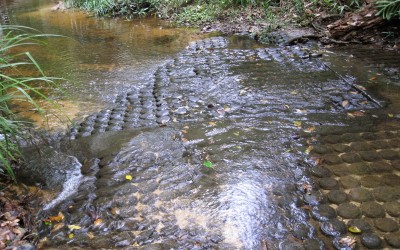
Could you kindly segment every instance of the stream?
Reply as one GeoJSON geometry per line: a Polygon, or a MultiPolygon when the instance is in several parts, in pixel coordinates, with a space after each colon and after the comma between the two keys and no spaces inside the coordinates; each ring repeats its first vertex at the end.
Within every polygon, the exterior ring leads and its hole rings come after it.
{"type": "Polygon", "coordinates": [[[264,46],[244,37],[200,35],[193,30],[173,28],[170,24],[151,18],[131,21],[89,17],[83,13],[71,11],[51,12],[51,3],[43,1],[9,1],[9,22],[33,27],[45,33],[61,34],[69,38],[50,38],[46,47],[33,48],[32,53],[47,72],[68,79],[60,83],[71,98],[66,98],[50,91],[52,97],[62,103],[66,113],[74,120],[74,127],[64,128],[60,120],[49,124],[37,117],[29,117],[39,127],[46,125],[65,132],[53,143],[27,146],[24,150],[27,167],[19,173],[20,181],[30,185],[39,185],[54,192],[38,215],[41,246],[46,249],[338,249],[399,248],[400,123],[399,103],[400,85],[400,54],[396,51],[387,51],[364,47],[327,49],[313,42],[291,46],[264,46]],[[39,221],[61,213],[64,217],[50,225],[39,221]]]}

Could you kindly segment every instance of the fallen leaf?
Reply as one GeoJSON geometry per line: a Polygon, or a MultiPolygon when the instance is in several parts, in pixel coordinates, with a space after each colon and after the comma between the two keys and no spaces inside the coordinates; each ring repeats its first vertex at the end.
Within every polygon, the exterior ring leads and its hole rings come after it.
{"type": "Polygon", "coordinates": [[[224,107],[224,111],[226,112],[230,112],[231,111],[231,107],[230,107],[226,105],[224,107]]]}
{"type": "Polygon", "coordinates": [[[302,122],[300,121],[294,121],[293,124],[297,127],[301,128],[302,124],[302,122]]]}
{"type": "Polygon", "coordinates": [[[209,168],[213,168],[213,166],[212,162],[208,161],[204,161],[203,164],[205,167],[209,168]]]}
{"type": "Polygon", "coordinates": [[[212,126],[216,126],[217,124],[214,122],[209,122],[208,124],[212,126]]]}
{"type": "Polygon", "coordinates": [[[304,132],[309,133],[313,132],[313,130],[314,132],[316,128],[314,127],[316,126],[311,126],[313,127],[310,127],[304,130],[304,132]]]}
{"type": "Polygon", "coordinates": [[[120,213],[120,209],[116,207],[114,207],[110,210],[111,214],[115,215],[119,215],[120,213]]]}
{"type": "Polygon", "coordinates": [[[378,80],[377,79],[377,77],[375,76],[373,76],[369,79],[372,81],[378,80]]]}
{"type": "Polygon", "coordinates": [[[182,133],[187,134],[189,132],[186,130],[181,130],[182,133]]]}
{"type": "Polygon", "coordinates": [[[263,104],[265,104],[269,102],[268,100],[261,100],[260,102],[263,104]]]}
{"type": "Polygon", "coordinates": [[[188,142],[188,139],[184,138],[182,138],[181,141],[184,142],[188,142]]]}
{"type": "Polygon", "coordinates": [[[292,91],[291,94],[293,95],[297,95],[299,93],[296,91],[292,91]]]}
{"type": "Polygon", "coordinates": [[[93,224],[95,225],[93,226],[100,226],[102,224],[102,220],[103,219],[99,218],[95,220],[93,224]]]}
{"type": "Polygon", "coordinates": [[[233,135],[239,136],[239,132],[236,132],[232,134],[235,134],[233,135]]]}
{"type": "Polygon", "coordinates": [[[362,230],[355,226],[350,226],[348,229],[349,232],[357,234],[362,232],[362,230]]]}
{"type": "Polygon", "coordinates": [[[127,175],[126,174],[125,179],[130,181],[134,178],[130,175],[127,175]]]}
{"type": "Polygon", "coordinates": [[[68,236],[68,238],[72,239],[74,236],[74,234],[73,233],[69,233],[68,236]]]}
{"type": "Polygon", "coordinates": [[[347,246],[351,246],[356,243],[356,240],[354,238],[347,236],[348,237],[344,237],[339,240],[339,243],[347,246]]]}
{"type": "Polygon", "coordinates": [[[313,146],[309,146],[306,150],[305,152],[306,154],[310,154],[311,150],[312,152],[313,146]]]}
{"type": "Polygon", "coordinates": [[[389,113],[388,116],[389,118],[393,118],[395,116],[393,114],[389,113]]]}
{"type": "Polygon", "coordinates": [[[57,225],[56,223],[51,231],[53,233],[58,231],[64,227],[66,225],[63,223],[58,223],[57,225]]]}
{"type": "Polygon", "coordinates": [[[88,232],[87,235],[90,240],[94,239],[95,236],[94,235],[92,232],[88,232]]]}
{"type": "Polygon", "coordinates": [[[77,225],[68,225],[68,229],[72,231],[74,230],[78,230],[82,228],[81,227],[77,225]]]}
{"type": "Polygon", "coordinates": [[[301,109],[296,109],[295,112],[301,114],[307,113],[307,110],[301,109]]]}
{"type": "Polygon", "coordinates": [[[349,105],[349,101],[348,100],[344,100],[345,101],[342,101],[341,105],[343,105],[341,106],[345,108],[349,105]]]}
{"type": "Polygon", "coordinates": [[[63,216],[62,212],[59,212],[57,216],[49,216],[48,219],[49,220],[52,222],[61,222],[64,218],[64,214],[63,216]]]}
{"type": "Polygon", "coordinates": [[[239,92],[239,96],[240,94],[241,96],[245,94],[246,92],[246,90],[242,90],[239,92]]]}
{"type": "Polygon", "coordinates": [[[362,111],[356,111],[352,112],[349,112],[347,113],[348,117],[352,118],[365,116],[365,113],[362,111]]]}
{"type": "Polygon", "coordinates": [[[302,190],[307,194],[311,194],[312,188],[313,190],[312,186],[308,183],[304,183],[302,186],[302,190]]]}

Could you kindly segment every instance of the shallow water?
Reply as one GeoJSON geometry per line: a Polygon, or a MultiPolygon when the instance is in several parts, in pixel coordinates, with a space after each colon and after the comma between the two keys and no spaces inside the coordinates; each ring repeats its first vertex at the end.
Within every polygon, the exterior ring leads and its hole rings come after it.
{"type": "MultiPolygon", "coordinates": [[[[11,20],[35,24],[46,32],[69,32],[71,38],[43,56],[35,50],[41,61],[50,65],[65,61],[66,65],[49,67],[49,71],[75,80],[62,83],[76,100],[81,117],[94,111],[99,111],[88,116],[57,143],[48,147],[42,145],[25,150],[28,166],[24,178],[28,176],[47,188],[71,192],[48,203],[38,218],[44,218],[62,211],[65,216],[64,227],[56,231],[44,224],[40,226],[42,244],[50,249],[67,249],[74,247],[85,249],[113,248],[140,249],[261,249],[263,243],[270,249],[320,249],[333,248],[334,238],[322,233],[321,228],[331,228],[325,220],[339,218],[328,213],[339,205],[327,202],[327,185],[315,176],[316,167],[310,161],[310,154],[323,154],[317,143],[331,143],[339,156],[330,153],[323,164],[341,163],[343,155],[356,160],[345,154],[350,140],[365,137],[368,145],[375,132],[366,133],[380,128],[398,130],[397,122],[399,93],[396,54],[390,53],[378,60],[374,56],[385,52],[365,49],[325,50],[321,58],[302,58],[311,50],[320,48],[316,45],[285,47],[264,47],[248,39],[216,37],[188,44],[199,37],[190,31],[170,28],[164,23],[151,19],[130,21],[89,18],[80,13],[53,13],[33,5],[15,2],[11,6],[23,11],[14,15],[11,20]],[[82,228],[72,233],[65,225],[78,225],[82,228]],[[68,178],[73,172],[77,178],[68,178]],[[81,165],[81,173],[75,170],[81,165]]],[[[342,176],[322,180],[336,185],[342,176]]],[[[348,235],[332,229],[332,234],[348,235]]],[[[385,157],[396,157],[391,150],[385,157]]],[[[378,232],[382,238],[388,234],[378,232]]]]}

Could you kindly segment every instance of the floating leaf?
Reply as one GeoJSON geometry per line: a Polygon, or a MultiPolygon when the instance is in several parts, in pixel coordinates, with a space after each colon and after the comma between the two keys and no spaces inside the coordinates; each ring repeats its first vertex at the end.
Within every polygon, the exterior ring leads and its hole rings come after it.
{"type": "Polygon", "coordinates": [[[208,161],[204,161],[203,164],[205,167],[209,168],[213,168],[213,166],[212,162],[208,161]]]}
{"type": "Polygon", "coordinates": [[[389,113],[388,116],[389,118],[393,118],[395,116],[393,114],[389,113]]]}
{"type": "Polygon", "coordinates": [[[216,126],[217,124],[214,122],[209,122],[208,124],[212,126],[216,126]]]}
{"type": "Polygon", "coordinates": [[[126,174],[125,179],[130,181],[134,178],[130,175],[127,175],[126,174]]]}
{"type": "Polygon", "coordinates": [[[74,234],[73,233],[69,233],[68,236],[68,238],[72,239],[74,236],[74,234]]]}
{"type": "Polygon", "coordinates": [[[52,222],[61,222],[64,218],[64,216],[60,211],[57,216],[49,216],[48,219],[49,220],[52,222]]]}
{"type": "Polygon", "coordinates": [[[295,126],[301,128],[302,124],[302,122],[300,121],[295,121],[293,122],[295,126]]]}
{"type": "Polygon", "coordinates": [[[348,229],[349,232],[357,234],[360,233],[362,233],[362,230],[355,226],[350,226],[348,229]]]}
{"type": "Polygon", "coordinates": [[[78,230],[82,228],[81,227],[77,225],[68,225],[68,229],[72,231],[74,230],[78,230]]]}

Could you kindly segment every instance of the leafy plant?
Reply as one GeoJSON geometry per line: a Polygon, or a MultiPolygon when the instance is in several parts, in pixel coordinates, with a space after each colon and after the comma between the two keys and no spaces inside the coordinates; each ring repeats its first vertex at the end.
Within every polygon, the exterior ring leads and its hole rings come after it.
{"type": "Polygon", "coordinates": [[[54,84],[55,78],[46,77],[43,71],[29,52],[15,52],[25,45],[29,45],[43,43],[42,38],[51,35],[38,34],[36,30],[26,27],[10,25],[0,26],[2,33],[0,37],[0,169],[2,174],[8,175],[11,179],[15,181],[15,175],[12,168],[12,162],[16,162],[20,158],[20,154],[17,142],[19,138],[23,136],[22,129],[26,123],[17,120],[15,114],[9,106],[10,102],[29,102],[37,111],[42,112],[42,110],[33,98],[40,98],[52,103],[57,106],[54,102],[49,99],[45,94],[40,91],[40,84],[54,84]],[[23,67],[31,67],[37,72],[37,76],[22,76],[19,69],[23,67]],[[33,32],[37,34],[28,34],[28,32],[33,32]]]}
{"type": "Polygon", "coordinates": [[[400,17],[400,0],[379,0],[375,3],[379,11],[378,11],[377,15],[383,16],[381,17],[388,20],[390,20],[395,17],[400,17]]]}

